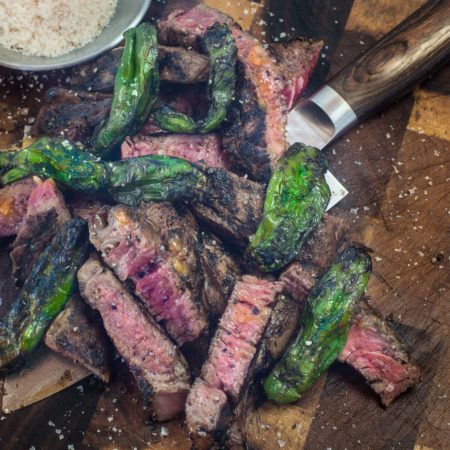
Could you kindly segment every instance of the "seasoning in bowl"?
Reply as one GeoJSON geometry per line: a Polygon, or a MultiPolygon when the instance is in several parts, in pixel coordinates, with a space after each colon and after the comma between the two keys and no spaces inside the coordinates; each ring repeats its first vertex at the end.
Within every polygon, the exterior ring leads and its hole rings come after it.
{"type": "Polygon", "coordinates": [[[89,43],[107,26],[115,12],[118,0],[0,0],[0,45],[27,55],[51,57],[60,56],[89,43]]]}

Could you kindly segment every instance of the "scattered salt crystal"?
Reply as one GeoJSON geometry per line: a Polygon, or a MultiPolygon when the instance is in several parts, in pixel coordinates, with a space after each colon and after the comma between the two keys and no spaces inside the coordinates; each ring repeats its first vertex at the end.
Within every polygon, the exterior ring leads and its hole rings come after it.
{"type": "Polygon", "coordinates": [[[106,419],[110,422],[114,421],[113,420],[113,416],[111,416],[106,419]]]}
{"type": "Polygon", "coordinates": [[[278,443],[279,447],[282,448],[286,445],[285,441],[284,441],[280,439],[279,438],[278,443]]]}
{"type": "Polygon", "coordinates": [[[49,426],[54,427],[55,427],[55,423],[54,422],[50,420],[48,423],[49,426]]]}
{"type": "Polygon", "coordinates": [[[312,345],[312,341],[308,341],[310,340],[306,341],[305,342],[306,347],[307,346],[311,346],[312,345]]]}
{"type": "Polygon", "coordinates": [[[160,435],[161,437],[165,437],[169,436],[169,432],[168,428],[167,428],[163,426],[161,428],[160,435]]]}

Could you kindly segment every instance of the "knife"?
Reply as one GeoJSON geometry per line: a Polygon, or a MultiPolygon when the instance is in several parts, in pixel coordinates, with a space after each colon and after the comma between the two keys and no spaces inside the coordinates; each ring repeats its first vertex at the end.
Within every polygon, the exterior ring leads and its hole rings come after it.
{"type": "MultiPolygon", "coordinates": [[[[430,0],[386,35],[369,50],[344,68],[315,93],[298,104],[288,115],[287,137],[289,145],[299,142],[322,149],[358,123],[408,92],[442,62],[448,62],[450,54],[450,0],[430,0]]],[[[327,210],[331,208],[349,193],[329,170],[325,175],[332,194],[327,210]]]]}

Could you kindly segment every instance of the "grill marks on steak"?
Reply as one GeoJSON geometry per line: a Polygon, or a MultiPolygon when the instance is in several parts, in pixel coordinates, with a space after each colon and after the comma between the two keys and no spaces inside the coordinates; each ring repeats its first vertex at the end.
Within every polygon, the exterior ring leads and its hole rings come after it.
{"type": "Polygon", "coordinates": [[[66,307],[56,318],[52,323],[45,336],[45,344],[54,351],[68,358],[85,367],[105,382],[109,382],[110,377],[109,356],[107,339],[105,331],[99,322],[93,319],[92,313],[79,296],[73,296],[69,301],[66,307]]]}
{"type": "Polygon", "coordinates": [[[208,81],[209,75],[209,58],[193,50],[187,49],[180,47],[172,47],[159,45],[159,58],[160,76],[162,80],[174,83],[187,84],[191,84],[208,81]]]}
{"type": "Polygon", "coordinates": [[[193,205],[193,212],[197,217],[211,227],[214,232],[225,239],[229,239],[234,243],[240,245],[246,245],[250,236],[254,234],[261,219],[264,199],[264,189],[262,185],[219,168],[206,168],[205,171],[208,177],[209,187],[204,200],[193,205]]]}
{"type": "Polygon", "coordinates": [[[148,400],[150,396],[157,420],[168,420],[182,412],[189,387],[189,375],[186,362],[176,346],[171,342],[153,319],[141,310],[136,302],[110,270],[103,267],[98,260],[91,258],[83,265],[78,274],[81,293],[91,307],[99,311],[105,328],[118,351],[127,363],[138,382],[139,387],[148,400]]]}
{"type": "Polygon", "coordinates": [[[292,41],[283,43],[274,43],[269,46],[269,52],[275,59],[283,78],[284,83],[283,92],[288,110],[291,110],[305,90],[318,62],[323,45],[323,41],[315,42],[301,39],[297,39],[292,41]]]}
{"type": "Polygon", "coordinates": [[[0,238],[12,236],[18,232],[23,221],[26,215],[28,200],[32,192],[36,187],[40,181],[37,177],[30,177],[13,183],[0,189],[0,238]]]}
{"type": "Polygon", "coordinates": [[[360,307],[353,319],[352,324],[345,347],[339,356],[339,361],[347,363],[355,369],[366,379],[373,390],[379,395],[384,406],[389,406],[393,400],[403,392],[417,384],[421,379],[421,371],[413,359],[407,352],[404,345],[400,341],[391,327],[382,316],[365,302],[362,302],[360,307]]]}
{"type": "Polygon", "coordinates": [[[237,92],[237,100],[231,116],[232,126],[225,132],[224,145],[237,168],[257,180],[266,180],[270,177],[271,166],[284,152],[286,148],[285,130],[287,119],[287,110],[284,99],[282,78],[277,66],[267,50],[254,38],[248,33],[241,30],[237,25],[233,25],[230,17],[214,9],[201,5],[184,12],[176,11],[158,25],[159,39],[170,44],[201,49],[203,36],[208,27],[217,22],[230,24],[238,50],[239,68],[241,74],[237,92]]]}
{"type": "Polygon", "coordinates": [[[293,262],[284,270],[280,276],[280,281],[284,283],[286,293],[298,301],[302,307],[310,291],[322,274],[328,267],[332,261],[348,228],[348,224],[342,219],[333,215],[326,213],[321,222],[308,239],[301,251],[299,255],[300,261],[293,262]]]}
{"type": "Polygon", "coordinates": [[[90,137],[98,124],[109,116],[112,100],[112,95],[99,93],[92,93],[65,89],[59,87],[55,87],[48,90],[44,98],[45,104],[39,111],[32,129],[32,136],[41,136],[58,137],[63,136],[75,142],[81,142],[86,145],[90,137]]]}
{"type": "Polygon", "coordinates": [[[146,308],[157,320],[162,322],[169,333],[179,345],[196,340],[206,328],[206,318],[200,300],[201,273],[198,269],[198,257],[196,252],[197,238],[197,230],[193,220],[187,212],[181,215],[170,204],[150,203],[142,210],[135,210],[122,206],[118,206],[105,210],[90,221],[89,225],[91,242],[102,254],[103,259],[116,273],[121,281],[130,280],[133,284],[136,292],[146,308]]]}
{"type": "Polygon", "coordinates": [[[169,134],[171,135],[153,136],[139,136],[125,139],[121,147],[121,157],[123,159],[148,155],[165,155],[177,157],[193,162],[202,162],[208,166],[214,167],[229,168],[230,164],[227,156],[223,151],[221,140],[219,135],[215,134],[198,135],[176,134],[169,134]]]}
{"type": "Polygon", "coordinates": [[[200,379],[196,380],[187,400],[186,407],[187,423],[194,440],[206,433],[210,433],[221,428],[220,420],[228,403],[222,393],[226,394],[230,403],[234,404],[238,402],[242,389],[246,382],[250,365],[255,355],[258,344],[267,326],[276,297],[281,289],[281,284],[257,278],[253,276],[245,275],[236,283],[232,294],[211,344],[207,361],[203,366],[200,379]]]}
{"type": "Polygon", "coordinates": [[[18,233],[13,245],[13,249],[10,255],[13,263],[13,273],[16,283],[22,284],[28,276],[34,264],[46,246],[52,239],[55,233],[60,226],[71,218],[71,214],[65,204],[64,200],[55,183],[52,179],[48,179],[33,190],[28,200],[25,218],[18,231],[18,233]]]}
{"type": "Polygon", "coordinates": [[[227,252],[218,238],[207,232],[200,232],[200,248],[199,252],[201,264],[204,276],[203,290],[204,302],[207,306],[210,318],[215,324],[222,315],[225,310],[227,303],[235,284],[236,280],[240,273],[238,266],[231,255],[227,252]]]}

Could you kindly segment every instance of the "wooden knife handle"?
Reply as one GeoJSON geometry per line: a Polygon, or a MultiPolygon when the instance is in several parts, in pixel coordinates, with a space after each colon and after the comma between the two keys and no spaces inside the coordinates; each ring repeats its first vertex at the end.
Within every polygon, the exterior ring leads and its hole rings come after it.
{"type": "Polygon", "coordinates": [[[333,77],[327,84],[337,91],[351,107],[359,119],[363,118],[403,95],[419,81],[423,79],[438,63],[450,57],[450,0],[430,0],[423,6],[405,20],[379,41],[368,51],[333,77]]]}

